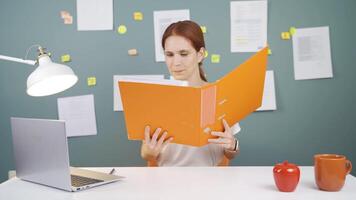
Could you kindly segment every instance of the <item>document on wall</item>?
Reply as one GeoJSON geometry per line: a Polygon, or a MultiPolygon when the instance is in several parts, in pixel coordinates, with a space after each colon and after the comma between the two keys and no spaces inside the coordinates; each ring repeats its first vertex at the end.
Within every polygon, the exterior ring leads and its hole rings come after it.
{"type": "Polygon", "coordinates": [[[87,95],[59,98],[57,99],[59,119],[65,121],[67,137],[78,136],[92,135],[96,135],[97,131],[95,111],[94,100],[94,95],[87,95]]]}
{"type": "Polygon", "coordinates": [[[260,1],[234,1],[230,2],[230,12],[231,48],[231,52],[256,52],[267,46],[267,16],[268,4],[267,0],[262,0],[260,1]]]}
{"type": "Polygon", "coordinates": [[[77,0],[77,27],[78,31],[104,30],[113,30],[113,0],[77,0]]]}
{"type": "Polygon", "coordinates": [[[158,11],[154,11],[154,27],[155,47],[155,56],[156,62],[161,62],[165,61],[164,54],[161,43],[162,36],[167,27],[171,24],[178,21],[189,20],[190,18],[190,12],[187,8],[183,10],[172,10],[158,11]]]}
{"type": "Polygon", "coordinates": [[[141,80],[139,79],[158,80],[162,80],[164,79],[164,75],[114,75],[113,80],[113,97],[114,111],[123,111],[120,92],[118,88],[118,84],[119,80],[136,79],[141,80]]]}
{"type": "Polygon", "coordinates": [[[293,36],[293,50],[294,70],[294,74],[295,80],[313,79],[326,78],[333,78],[332,65],[330,46],[329,29],[328,25],[323,27],[303,28],[297,29],[295,34],[293,36]]]}
{"type": "Polygon", "coordinates": [[[273,70],[267,70],[266,73],[264,85],[264,89],[262,103],[261,107],[256,110],[257,111],[277,110],[276,102],[275,87],[274,74],[273,70]]]}

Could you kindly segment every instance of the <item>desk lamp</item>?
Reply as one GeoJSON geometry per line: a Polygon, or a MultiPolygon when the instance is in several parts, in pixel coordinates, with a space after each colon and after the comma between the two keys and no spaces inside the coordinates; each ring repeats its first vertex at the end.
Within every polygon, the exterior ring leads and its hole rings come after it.
{"type": "Polygon", "coordinates": [[[17,58],[0,55],[0,59],[6,60],[23,63],[31,65],[36,65],[38,62],[38,67],[30,74],[27,80],[27,91],[26,91],[28,95],[37,97],[42,96],[46,96],[58,93],[70,88],[78,81],[78,77],[76,76],[71,68],[65,65],[52,62],[49,55],[45,51],[45,49],[38,45],[33,45],[30,49],[34,46],[38,46],[38,50],[39,54],[36,61],[30,60],[26,60],[27,55],[29,51],[28,49],[24,60],[17,58]]]}

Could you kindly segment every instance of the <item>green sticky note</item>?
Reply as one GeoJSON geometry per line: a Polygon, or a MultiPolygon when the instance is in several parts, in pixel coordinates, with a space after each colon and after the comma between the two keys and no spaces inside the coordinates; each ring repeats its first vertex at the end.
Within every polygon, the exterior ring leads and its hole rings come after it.
{"type": "Polygon", "coordinates": [[[289,32],[292,36],[296,33],[296,28],[294,27],[290,27],[289,32]]]}
{"type": "Polygon", "coordinates": [[[88,77],[87,80],[87,85],[90,86],[95,86],[96,84],[96,77],[88,77]]]}
{"type": "Polygon", "coordinates": [[[66,62],[70,62],[71,60],[71,58],[69,54],[64,54],[66,55],[62,55],[61,58],[61,62],[64,62],[62,63],[66,62]]]}
{"type": "Polygon", "coordinates": [[[211,57],[211,62],[214,63],[219,63],[220,61],[220,55],[218,54],[212,54],[211,57]]]}
{"type": "Polygon", "coordinates": [[[127,31],[127,29],[125,25],[121,25],[117,28],[117,32],[120,34],[125,34],[127,31]]]}
{"type": "Polygon", "coordinates": [[[272,51],[269,47],[268,50],[268,55],[272,55],[272,51]]]}

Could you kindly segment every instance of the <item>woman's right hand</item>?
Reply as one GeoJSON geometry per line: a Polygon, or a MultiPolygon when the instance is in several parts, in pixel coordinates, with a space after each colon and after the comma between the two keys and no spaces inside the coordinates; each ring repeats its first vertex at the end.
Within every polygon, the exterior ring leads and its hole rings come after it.
{"type": "Polygon", "coordinates": [[[145,139],[143,142],[141,149],[141,154],[142,158],[148,161],[156,161],[158,157],[161,152],[168,144],[170,142],[173,140],[173,137],[168,138],[170,139],[165,140],[167,133],[165,130],[163,133],[159,138],[159,136],[162,130],[161,128],[157,128],[154,133],[151,139],[150,134],[150,126],[146,126],[144,134],[145,134],[145,139]]]}

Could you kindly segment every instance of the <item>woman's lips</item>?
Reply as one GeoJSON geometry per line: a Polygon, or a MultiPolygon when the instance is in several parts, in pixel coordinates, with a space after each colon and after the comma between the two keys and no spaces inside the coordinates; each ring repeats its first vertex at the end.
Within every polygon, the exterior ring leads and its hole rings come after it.
{"type": "Polygon", "coordinates": [[[184,70],[175,70],[177,71],[173,71],[173,72],[178,74],[184,72],[184,70]]]}

